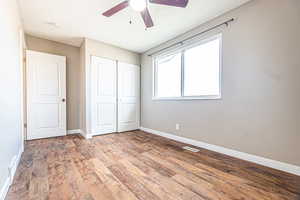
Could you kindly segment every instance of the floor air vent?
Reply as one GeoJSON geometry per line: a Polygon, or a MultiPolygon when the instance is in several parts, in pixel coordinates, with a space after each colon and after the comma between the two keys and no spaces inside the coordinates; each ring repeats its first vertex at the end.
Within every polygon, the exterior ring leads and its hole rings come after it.
{"type": "Polygon", "coordinates": [[[192,147],[186,146],[182,147],[183,149],[193,152],[199,152],[200,150],[192,147]]]}

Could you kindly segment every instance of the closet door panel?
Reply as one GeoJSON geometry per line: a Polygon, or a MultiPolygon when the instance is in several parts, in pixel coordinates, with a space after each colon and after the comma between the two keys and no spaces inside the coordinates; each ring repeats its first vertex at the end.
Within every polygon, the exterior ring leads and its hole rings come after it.
{"type": "Polygon", "coordinates": [[[91,129],[93,135],[105,134],[109,133],[116,132],[116,128],[117,124],[116,122],[117,116],[117,72],[116,61],[96,57],[92,57],[91,72],[91,91],[92,89],[91,97],[91,101],[92,127],[92,131],[91,129]]]}
{"type": "Polygon", "coordinates": [[[122,132],[126,131],[135,130],[139,128],[140,114],[140,67],[135,65],[119,62],[118,65],[118,132],[122,132]]]}

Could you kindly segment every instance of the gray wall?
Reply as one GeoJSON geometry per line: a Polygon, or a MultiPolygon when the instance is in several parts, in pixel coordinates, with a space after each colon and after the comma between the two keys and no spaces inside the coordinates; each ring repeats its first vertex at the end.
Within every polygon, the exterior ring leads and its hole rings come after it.
{"type": "Polygon", "coordinates": [[[80,129],[79,119],[80,121],[80,108],[79,104],[80,100],[80,48],[48,40],[35,37],[30,35],[26,35],[27,49],[37,51],[48,53],[59,55],[66,56],[67,60],[67,129],[69,130],[80,129]]]}
{"type": "MultiPolygon", "coordinates": [[[[86,53],[87,57],[91,56],[92,55],[113,60],[117,60],[123,62],[133,64],[140,65],[140,54],[125,49],[101,42],[95,40],[87,39],[87,37],[84,41],[86,48],[86,53]]],[[[90,59],[86,59],[86,63],[89,64],[90,59]]]]}
{"type": "Polygon", "coordinates": [[[22,124],[21,120],[22,116],[21,104],[22,100],[22,86],[21,88],[22,74],[21,56],[22,48],[20,39],[21,33],[20,35],[21,25],[17,5],[15,0],[1,0],[0,13],[0,28],[1,32],[0,43],[0,92],[1,92],[0,99],[0,128],[1,132],[0,147],[0,191],[1,191],[9,175],[8,168],[14,156],[18,154],[22,147],[22,124]]]}
{"type": "Polygon", "coordinates": [[[142,59],[142,112],[141,125],[144,127],[170,133],[181,136],[276,160],[300,166],[300,71],[300,0],[255,0],[254,1],[228,13],[186,34],[189,35],[233,17],[238,19],[228,28],[223,30],[223,47],[222,100],[165,101],[152,101],[152,71],[151,58],[143,54],[142,59]],[[175,131],[175,122],[182,126],[180,131],[175,131]]]}

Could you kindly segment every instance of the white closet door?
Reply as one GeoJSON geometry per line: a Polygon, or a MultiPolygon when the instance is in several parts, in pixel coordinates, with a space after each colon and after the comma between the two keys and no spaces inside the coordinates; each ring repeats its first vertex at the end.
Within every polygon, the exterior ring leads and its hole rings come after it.
{"type": "Polygon", "coordinates": [[[116,132],[117,110],[117,68],[116,61],[101,58],[93,56],[91,59],[91,107],[92,123],[91,121],[92,129],[92,135],[106,134],[109,133],[116,132]]]}
{"type": "Polygon", "coordinates": [[[140,67],[135,65],[118,62],[118,132],[122,132],[126,131],[135,130],[139,128],[140,114],[140,67]]]}
{"type": "Polygon", "coordinates": [[[31,51],[26,51],[26,55],[27,59],[26,63],[27,73],[27,140],[66,135],[66,57],[31,51]]]}

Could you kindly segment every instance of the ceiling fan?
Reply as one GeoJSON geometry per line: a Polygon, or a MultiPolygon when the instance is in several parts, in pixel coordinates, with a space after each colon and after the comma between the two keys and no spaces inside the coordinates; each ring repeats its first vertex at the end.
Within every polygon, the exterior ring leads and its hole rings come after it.
{"type": "Polygon", "coordinates": [[[148,3],[160,4],[163,5],[179,7],[185,8],[187,6],[188,2],[188,0],[125,0],[112,8],[103,13],[104,16],[109,17],[120,11],[125,8],[129,6],[133,8],[132,9],[138,12],[140,12],[144,22],[147,28],[153,27],[154,26],[148,7],[148,3]]]}

